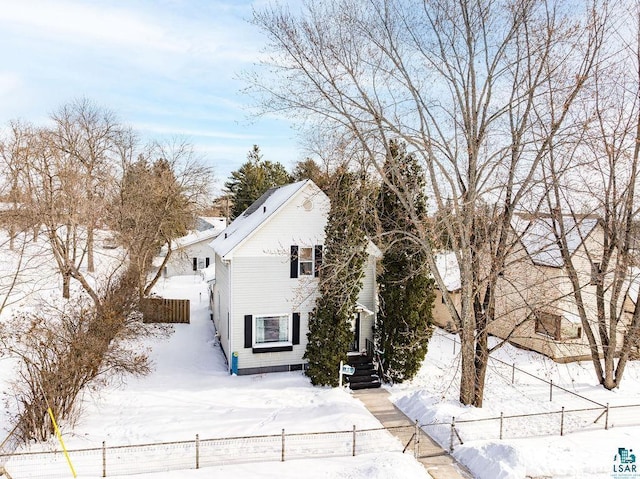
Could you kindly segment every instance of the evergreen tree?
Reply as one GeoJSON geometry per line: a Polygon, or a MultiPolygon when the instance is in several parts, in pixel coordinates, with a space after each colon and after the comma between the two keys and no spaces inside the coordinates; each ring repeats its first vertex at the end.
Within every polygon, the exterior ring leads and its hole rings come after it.
{"type": "Polygon", "coordinates": [[[232,204],[230,215],[232,219],[240,215],[256,200],[270,188],[283,185],[291,182],[291,177],[281,163],[264,160],[258,145],[254,145],[252,149],[247,155],[247,160],[238,170],[231,172],[231,178],[225,183],[225,187],[229,194],[232,204]]]}
{"type": "MultiPolygon", "coordinates": [[[[162,246],[166,244],[170,247],[172,240],[184,236],[195,221],[195,204],[189,200],[184,178],[177,179],[174,165],[162,158],[154,160],[141,156],[137,160],[126,166],[118,194],[110,206],[107,220],[110,227],[117,237],[119,243],[125,247],[129,256],[129,272],[136,275],[138,291],[141,297],[147,294],[160,276],[160,269],[150,283],[147,276],[152,267],[152,259],[159,253],[162,246]]],[[[170,249],[166,258],[170,257],[170,249]]]]}
{"type": "Polygon", "coordinates": [[[389,378],[398,383],[413,378],[418,371],[426,354],[432,331],[433,281],[429,276],[422,247],[411,239],[419,237],[415,221],[411,221],[410,214],[426,225],[427,216],[424,177],[420,166],[414,156],[407,153],[404,144],[392,140],[389,145],[389,154],[384,165],[384,174],[391,184],[382,184],[378,197],[377,211],[385,245],[381,273],[378,278],[380,305],[376,330],[377,342],[383,353],[383,366],[389,378]],[[411,205],[402,204],[394,188],[400,191],[403,198],[411,198],[411,205]]]}
{"type": "Polygon", "coordinates": [[[329,193],[331,204],[326,227],[323,260],[319,275],[319,295],[314,310],[310,313],[309,324],[308,343],[304,358],[308,360],[308,368],[306,373],[311,379],[312,384],[337,386],[338,382],[338,373],[340,361],[346,361],[350,343],[352,339],[351,324],[354,317],[357,299],[361,288],[366,256],[367,239],[364,233],[363,222],[366,210],[366,203],[361,192],[361,181],[358,177],[341,168],[334,176],[329,193]]]}
{"type": "Polygon", "coordinates": [[[296,163],[292,172],[293,181],[299,181],[307,179],[311,179],[318,187],[324,191],[327,191],[330,183],[330,176],[328,172],[324,170],[310,157],[296,163]]]}

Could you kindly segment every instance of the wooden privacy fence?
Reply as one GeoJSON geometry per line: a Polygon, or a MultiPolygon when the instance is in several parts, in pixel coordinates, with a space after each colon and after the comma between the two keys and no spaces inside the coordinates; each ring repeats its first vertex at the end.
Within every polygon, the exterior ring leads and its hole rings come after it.
{"type": "Polygon", "coordinates": [[[190,300],[155,298],[144,298],[140,304],[141,311],[143,315],[143,321],[146,323],[190,323],[190,300]]]}

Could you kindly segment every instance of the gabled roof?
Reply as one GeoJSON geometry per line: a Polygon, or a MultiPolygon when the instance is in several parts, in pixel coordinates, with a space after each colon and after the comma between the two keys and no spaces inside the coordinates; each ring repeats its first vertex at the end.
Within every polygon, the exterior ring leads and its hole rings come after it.
{"type": "MultiPolygon", "coordinates": [[[[554,230],[556,226],[553,219],[547,216],[543,217],[529,218],[514,215],[512,225],[522,244],[533,263],[540,266],[560,267],[564,265],[561,252],[556,240],[554,230]]],[[[598,223],[598,219],[589,217],[577,218],[570,216],[564,216],[561,220],[564,226],[569,254],[573,254],[592,231],[598,223]]]]}
{"type": "Polygon", "coordinates": [[[320,194],[324,194],[315,185],[310,179],[270,189],[266,192],[230,224],[210,245],[218,255],[224,258],[248,238],[265,223],[279,210],[295,197],[302,190],[308,185],[313,185],[320,194]]]}

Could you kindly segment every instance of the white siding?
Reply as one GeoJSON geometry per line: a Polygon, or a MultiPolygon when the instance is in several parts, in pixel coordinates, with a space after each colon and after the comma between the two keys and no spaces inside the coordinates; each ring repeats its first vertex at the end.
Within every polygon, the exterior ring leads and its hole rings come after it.
{"type": "Polygon", "coordinates": [[[193,267],[193,258],[210,258],[211,265],[214,261],[214,251],[209,245],[212,239],[208,238],[192,245],[185,246],[175,250],[172,254],[167,264],[167,277],[178,275],[183,275],[194,274],[193,267]]]}
{"type": "MultiPolygon", "coordinates": [[[[361,305],[365,306],[369,311],[376,313],[377,311],[376,263],[376,258],[370,254],[365,264],[365,274],[362,285],[362,288],[359,294],[358,301],[361,305]]],[[[364,311],[361,315],[360,334],[360,339],[359,350],[365,349],[365,339],[373,340],[373,330],[375,323],[375,314],[365,314],[364,311]]]]}
{"type": "Polygon", "coordinates": [[[216,330],[220,337],[220,342],[229,362],[230,360],[229,327],[229,290],[230,286],[229,281],[229,268],[221,260],[219,256],[216,256],[216,274],[215,283],[213,289],[213,301],[211,305],[214,322],[216,330]]]}
{"type": "Polygon", "coordinates": [[[325,195],[317,193],[309,185],[295,197],[295,198],[268,221],[251,237],[233,251],[233,258],[242,257],[278,256],[289,255],[291,245],[310,246],[324,243],[324,230],[329,209],[329,201],[325,195]],[[308,212],[303,205],[308,198],[314,207],[308,212]]]}
{"type": "MultiPolygon", "coordinates": [[[[233,250],[231,260],[233,296],[232,303],[228,308],[232,315],[231,350],[226,350],[228,357],[237,351],[239,369],[285,366],[302,364],[307,342],[309,312],[313,309],[317,295],[317,279],[313,275],[290,278],[290,246],[311,247],[324,244],[324,231],[329,210],[329,200],[311,183],[296,194],[291,201],[257,229],[248,239],[233,250]],[[291,316],[293,312],[300,313],[300,328],[299,345],[292,345],[292,351],[254,353],[252,348],[244,348],[244,315],[251,315],[255,321],[255,316],[285,314],[291,316]],[[308,200],[314,205],[310,210],[308,200]]],[[[376,266],[374,258],[370,258],[366,265],[366,270],[359,302],[369,310],[376,311],[376,266]]],[[[375,315],[361,314],[361,347],[365,344],[364,338],[372,339],[372,331],[375,315]]],[[[216,262],[216,288],[222,288],[226,277],[221,273],[216,262]]],[[[252,339],[255,340],[255,332],[252,327],[252,339]]]]}

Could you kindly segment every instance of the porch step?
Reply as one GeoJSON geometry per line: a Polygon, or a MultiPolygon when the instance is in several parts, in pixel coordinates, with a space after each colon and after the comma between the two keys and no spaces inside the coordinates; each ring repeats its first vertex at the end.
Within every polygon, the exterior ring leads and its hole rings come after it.
{"type": "Polygon", "coordinates": [[[348,364],[354,367],[355,371],[353,375],[347,377],[347,381],[351,389],[354,390],[377,388],[381,387],[381,382],[376,370],[375,366],[371,357],[363,355],[348,356],[348,364]]]}

